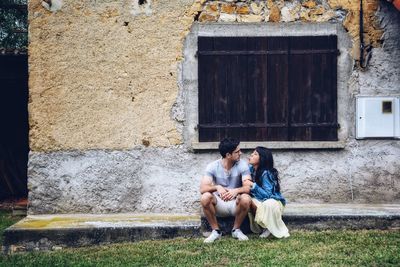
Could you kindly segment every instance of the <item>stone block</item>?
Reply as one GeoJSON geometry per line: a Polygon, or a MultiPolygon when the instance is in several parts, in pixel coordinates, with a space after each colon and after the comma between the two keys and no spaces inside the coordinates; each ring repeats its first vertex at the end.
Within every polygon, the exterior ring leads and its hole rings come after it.
{"type": "Polygon", "coordinates": [[[269,20],[269,21],[274,22],[279,22],[281,19],[281,14],[280,10],[276,5],[272,5],[270,9],[269,20]]]}
{"type": "Polygon", "coordinates": [[[198,22],[214,22],[218,21],[218,17],[219,17],[218,15],[210,14],[208,13],[203,11],[200,15],[198,20],[200,21],[198,22]]]}
{"type": "Polygon", "coordinates": [[[288,7],[283,7],[281,10],[281,20],[284,22],[290,22],[295,21],[296,18],[295,18],[294,14],[291,13],[288,7]]]}
{"type": "Polygon", "coordinates": [[[269,21],[270,15],[270,10],[269,9],[265,9],[264,14],[264,19],[267,23],[269,21]]]}
{"type": "Polygon", "coordinates": [[[311,0],[307,1],[306,1],[302,3],[302,7],[303,6],[307,8],[315,8],[317,4],[316,3],[315,1],[311,0]]]}
{"type": "Polygon", "coordinates": [[[198,12],[202,11],[203,7],[200,3],[196,3],[192,5],[190,9],[189,14],[191,16],[198,13],[198,12]]]}
{"type": "Polygon", "coordinates": [[[250,10],[248,5],[240,5],[242,6],[237,6],[237,11],[236,9],[237,14],[243,15],[247,15],[250,14],[250,10]]]}
{"type": "MultiPolygon", "coordinates": [[[[10,247],[10,251],[11,253],[15,253],[22,252],[26,250],[26,247],[25,246],[17,245],[11,245],[10,247]]],[[[6,250],[5,252],[7,252],[6,250]]]]}
{"type": "Polygon", "coordinates": [[[265,6],[265,3],[263,2],[258,3],[254,2],[253,1],[250,5],[251,9],[253,13],[253,14],[258,15],[260,15],[262,12],[265,6]]]}
{"type": "Polygon", "coordinates": [[[213,3],[209,3],[205,8],[205,12],[206,11],[211,14],[217,14],[219,10],[218,5],[218,3],[212,2],[213,3]]]}
{"type": "Polygon", "coordinates": [[[330,20],[334,18],[336,14],[335,13],[334,11],[330,10],[329,10],[322,15],[317,17],[316,21],[319,22],[325,22],[330,20]]]}
{"type": "Polygon", "coordinates": [[[309,13],[311,17],[324,14],[325,10],[325,8],[321,6],[318,7],[310,10],[310,13],[309,13]]]}
{"type": "Polygon", "coordinates": [[[245,22],[249,23],[260,22],[264,20],[263,16],[259,15],[238,15],[238,21],[241,22],[245,22]]]}
{"type": "Polygon", "coordinates": [[[275,5],[275,4],[273,0],[267,0],[266,5],[267,8],[269,9],[273,8],[271,7],[275,5]]]}
{"type": "Polygon", "coordinates": [[[308,21],[310,20],[309,11],[311,10],[307,9],[303,9],[300,13],[300,19],[304,21],[308,21]]]}
{"type": "Polygon", "coordinates": [[[226,3],[222,3],[221,6],[221,13],[232,14],[234,14],[236,10],[236,6],[232,4],[226,3]]]}
{"type": "Polygon", "coordinates": [[[221,13],[219,17],[219,20],[217,21],[224,22],[235,22],[237,19],[237,15],[235,14],[231,14],[221,13]]]}
{"type": "MultiPolygon", "coordinates": [[[[289,6],[287,11],[286,18],[289,21],[295,21],[299,19],[300,17],[301,5],[298,4],[298,5],[291,6],[289,9],[289,6]]],[[[281,9],[282,19],[280,20],[285,21],[283,17],[283,10],[286,8],[282,8],[284,9],[281,9]]]]}

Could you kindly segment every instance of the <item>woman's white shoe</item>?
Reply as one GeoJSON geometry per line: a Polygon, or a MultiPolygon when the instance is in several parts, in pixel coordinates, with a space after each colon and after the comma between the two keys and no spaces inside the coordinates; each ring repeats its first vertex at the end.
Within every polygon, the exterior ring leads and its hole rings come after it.
{"type": "Polygon", "coordinates": [[[267,229],[265,229],[260,235],[259,237],[262,238],[268,238],[266,237],[270,236],[271,232],[267,229]]]}

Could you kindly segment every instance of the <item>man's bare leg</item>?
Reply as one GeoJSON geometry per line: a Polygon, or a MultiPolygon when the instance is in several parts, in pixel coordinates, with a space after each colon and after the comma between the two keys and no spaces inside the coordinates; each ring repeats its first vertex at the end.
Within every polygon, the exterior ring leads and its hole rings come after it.
{"type": "Polygon", "coordinates": [[[216,199],[213,194],[207,192],[201,195],[201,203],[203,210],[204,214],[210,225],[213,230],[215,229],[219,229],[218,223],[216,217],[216,209],[215,207],[216,203],[216,199]]]}
{"type": "Polygon", "coordinates": [[[247,194],[242,194],[238,196],[236,204],[236,213],[233,229],[239,229],[244,219],[247,215],[251,205],[251,197],[247,194]]]}

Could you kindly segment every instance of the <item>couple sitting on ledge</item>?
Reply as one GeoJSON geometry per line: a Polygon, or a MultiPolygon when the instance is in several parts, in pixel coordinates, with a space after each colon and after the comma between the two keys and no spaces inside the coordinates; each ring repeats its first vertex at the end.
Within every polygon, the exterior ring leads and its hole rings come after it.
{"type": "Polygon", "coordinates": [[[235,219],[232,231],[232,236],[237,239],[243,241],[248,240],[248,238],[240,229],[241,224],[247,215],[249,215],[251,230],[256,233],[261,233],[260,238],[266,238],[271,234],[278,238],[289,237],[288,229],[282,220],[282,214],[285,203],[285,200],[281,194],[278,175],[278,171],[273,167],[273,159],[271,151],[263,147],[257,147],[250,156],[247,162],[240,159],[241,153],[239,145],[240,141],[230,138],[224,138],[219,145],[219,151],[222,158],[211,163],[207,166],[205,174],[202,178],[200,187],[201,197],[201,204],[205,215],[212,229],[210,236],[203,241],[206,243],[211,243],[222,236],[216,217],[221,217],[234,216],[235,219]]]}

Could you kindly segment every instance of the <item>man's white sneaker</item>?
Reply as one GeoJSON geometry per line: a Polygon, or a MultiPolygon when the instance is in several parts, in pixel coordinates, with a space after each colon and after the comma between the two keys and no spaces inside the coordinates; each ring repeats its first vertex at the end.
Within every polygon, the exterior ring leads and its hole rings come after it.
{"type": "Polygon", "coordinates": [[[265,229],[260,235],[259,237],[262,238],[268,238],[266,237],[270,236],[271,232],[267,229],[265,229]]]}
{"type": "Polygon", "coordinates": [[[218,231],[214,230],[213,230],[210,235],[210,236],[207,237],[204,241],[204,243],[211,243],[215,241],[216,239],[220,239],[222,235],[221,231],[219,234],[218,231]]]}
{"type": "Polygon", "coordinates": [[[244,234],[243,233],[240,229],[236,229],[232,231],[232,237],[233,237],[241,241],[245,241],[248,240],[248,237],[244,234]]]}

